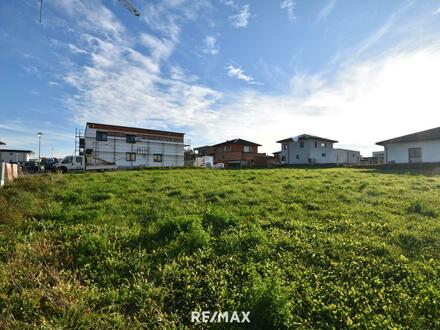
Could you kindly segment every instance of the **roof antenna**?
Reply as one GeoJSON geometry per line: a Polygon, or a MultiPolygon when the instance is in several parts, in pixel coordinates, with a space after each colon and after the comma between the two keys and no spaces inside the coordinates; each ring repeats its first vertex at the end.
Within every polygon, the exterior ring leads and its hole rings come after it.
{"type": "Polygon", "coordinates": [[[43,4],[43,0],[40,0],[40,12],[39,21],[40,25],[42,21],[42,14],[43,4]]]}

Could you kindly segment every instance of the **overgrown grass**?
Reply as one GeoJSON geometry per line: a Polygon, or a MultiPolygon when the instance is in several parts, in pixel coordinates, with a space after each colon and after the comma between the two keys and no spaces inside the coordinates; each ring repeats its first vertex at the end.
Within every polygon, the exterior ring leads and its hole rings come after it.
{"type": "Polygon", "coordinates": [[[403,172],[381,172],[358,169],[278,169],[272,170],[168,170],[92,173],[26,177],[0,190],[0,328],[156,328],[191,327],[190,316],[192,310],[251,311],[252,328],[394,328],[429,329],[440,328],[440,176],[429,177],[403,172]]]}

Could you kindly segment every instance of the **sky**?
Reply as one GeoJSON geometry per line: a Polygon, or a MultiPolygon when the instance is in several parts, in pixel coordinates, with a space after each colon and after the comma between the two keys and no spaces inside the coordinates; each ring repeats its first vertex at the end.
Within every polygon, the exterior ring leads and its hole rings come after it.
{"type": "Polygon", "coordinates": [[[142,15],[135,17],[116,0],[44,0],[41,24],[39,20],[40,0],[1,0],[0,5],[0,140],[7,143],[5,147],[38,150],[37,132],[42,132],[42,156],[62,156],[74,153],[75,127],[83,130],[87,121],[183,132],[192,147],[222,142],[227,139],[241,138],[261,144],[260,151],[270,153],[281,149],[275,141],[306,133],[337,140],[337,147],[357,149],[366,157],[374,150],[382,150],[375,142],[440,126],[440,1],[372,0],[368,1],[332,0],[130,0],[142,15]]]}

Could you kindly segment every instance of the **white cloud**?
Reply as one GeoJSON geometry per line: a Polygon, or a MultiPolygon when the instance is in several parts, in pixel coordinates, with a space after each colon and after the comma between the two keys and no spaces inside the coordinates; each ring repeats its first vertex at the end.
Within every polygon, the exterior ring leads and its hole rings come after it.
{"type": "Polygon", "coordinates": [[[314,22],[318,23],[322,20],[329,16],[334,9],[336,4],[336,0],[328,0],[327,4],[320,10],[316,18],[316,21],[314,22]]]}
{"type": "Polygon", "coordinates": [[[440,14],[440,8],[438,8],[433,14],[433,15],[437,15],[440,14]]]}
{"type": "Polygon", "coordinates": [[[212,36],[206,36],[204,40],[204,45],[202,49],[203,52],[207,54],[215,55],[219,53],[219,48],[217,44],[217,38],[218,37],[210,35],[212,36]]]}
{"type": "Polygon", "coordinates": [[[280,7],[281,9],[285,9],[287,11],[289,19],[293,20],[296,19],[295,13],[294,12],[295,2],[292,0],[283,0],[282,2],[281,0],[280,7]]]}
{"type": "Polygon", "coordinates": [[[260,84],[259,82],[255,81],[253,77],[249,75],[245,74],[245,72],[239,67],[233,65],[229,65],[227,68],[227,72],[228,76],[236,78],[244,81],[248,83],[249,84],[253,84],[255,85],[260,84]]]}
{"type": "Polygon", "coordinates": [[[247,4],[242,6],[240,11],[238,14],[230,16],[229,19],[234,27],[238,28],[242,28],[247,27],[250,17],[251,17],[250,6],[251,5],[247,4]]]}

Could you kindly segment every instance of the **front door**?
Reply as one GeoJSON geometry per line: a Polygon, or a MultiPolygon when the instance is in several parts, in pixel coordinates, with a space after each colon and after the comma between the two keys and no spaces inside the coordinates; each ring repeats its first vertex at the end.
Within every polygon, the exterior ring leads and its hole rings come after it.
{"type": "Polygon", "coordinates": [[[422,148],[420,147],[416,148],[409,148],[408,151],[409,159],[409,163],[421,163],[422,161],[422,148]]]}

